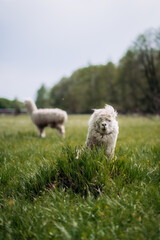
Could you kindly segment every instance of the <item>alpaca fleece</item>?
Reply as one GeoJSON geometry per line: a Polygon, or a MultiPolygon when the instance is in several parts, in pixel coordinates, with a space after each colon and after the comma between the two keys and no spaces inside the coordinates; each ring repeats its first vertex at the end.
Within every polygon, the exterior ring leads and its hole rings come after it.
{"type": "Polygon", "coordinates": [[[57,108],[51,109],[37,109],[36,105],[35,104],[31,99],[26,99],[28,100],[25,100],[24,104],[27,109],[27,110],[30,115],[32,121],[36,126],[39,132],[40,137],[45,137],[45,135],[44,128],[48,126],[52,128],[56,128],[63,137],[65,134],[65,129],[64,124],[67,119],[67,114],[66,112],[62,110],[57,108]]]}
{"type": "Polygon", "coordinates": [[[117,115],[117,113],[112,106],[108,105],[104,105],[106,106],[102,109],[95,109],[93,114],[91,116],[89,121],[88,136],[87,134],[86,146],[91,148],[99,146],[103,146],[106,150],[107,157],[113,157],[117,139],[119,131],[118,123],[116,119],[117,115]]]}

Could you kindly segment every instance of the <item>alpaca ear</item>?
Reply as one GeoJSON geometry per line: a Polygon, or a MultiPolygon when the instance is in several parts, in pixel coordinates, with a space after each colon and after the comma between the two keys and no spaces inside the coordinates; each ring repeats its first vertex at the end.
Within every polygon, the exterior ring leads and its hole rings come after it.
{"type": "Polygon", "coordinates": [[[105,105],[105,110],[114,118],[118,117],[117,116],[117,112],[113,107],[109,105],[105,105]]]}
{"type": "Polygon", "coordinates": [[[99,114],[100,110],[101,109],[91,109],[95,112],[93,112],[94,116],[97,116],[99,114]]]}
{"type": "Polygon", "coordinates": [[[116,110],[114,110],[113,117],[116,118],[118,114],[116,110]]]}

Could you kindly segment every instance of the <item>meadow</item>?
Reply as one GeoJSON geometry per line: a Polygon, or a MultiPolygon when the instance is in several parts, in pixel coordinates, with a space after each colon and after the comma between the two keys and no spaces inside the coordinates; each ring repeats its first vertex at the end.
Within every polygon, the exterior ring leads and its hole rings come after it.
{"type": "Polygon", "coordinates": [[[156,116],[145,117],[139,116],[118,116],[120,130],[114,159],[107,161],[106,160],[103,148],[91,151],[85,148],[80,157],[76,160],[76,150],[84,146],[87,133],[89,115],[70,115],[66,127],[66,136],[63,140],[55,129],[46,128],[46,139],[41,139],[37,136],[37,132],[28,115],[24,116],[0,116],[0,239],[4,240],[21,239],[25,239],[46,240],[50,239],[65,240],[72,240],[85,239],[90,240],[139,239],[156,240],[160,239],[160,117],[156,116]]]}

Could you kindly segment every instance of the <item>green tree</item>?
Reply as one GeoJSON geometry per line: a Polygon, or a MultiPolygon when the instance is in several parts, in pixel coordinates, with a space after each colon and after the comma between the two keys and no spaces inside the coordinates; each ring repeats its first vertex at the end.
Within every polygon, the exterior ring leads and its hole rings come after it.
{"type": "Polygon", "coordinates": [[[14,100],[10,100],[5,98],[0,98],[0,108],[5,109],[15,109],[15,110],[18,114],[21,110],[23,106],[23,103],[21,102],[16,98],[14,100]]]}
{"type": "Polygon", "coordinates": [[[46,108],[50,106],[49,95],[49,93],[47,89],[43,83],[42,85],[38,91],[37,90],[36,104],[38,108],[46,108]]]}
{"type": "Polygon", "coordinates": [[[15,108],[15,114],[20,114],[21,113],[22,103],[17,100],[19,99],[15,98],[12,103],[13,105],[14,110],[15,108]]]}
{"type": "Polygon", "coordinates": [[[137,57],[137,60],[142,70],[143,76],[145,79],[148,86],[148,91],[146,91],[145,95],[148,106],[147,112],[148,111],[152,113],[156,113],[160,112],[160,68],[159,70],[160,62],[160,29],[156,31],[152,29],[151,29],[138,37],[134,45],[134,49],[137,57]]]}
{"type": "MultiPolygon", "coordinates": [[[[150,30],[139,36],[131,47],[127,50],[125,55],[120,60],[118,65],[116,66],[111,62],[109,62],[105,65],[100,65],[94,66],[90,65],[87,67],[76,70],[69,78],[62,78],[60,82],[53,87],[50,92],[50,100],[51,106],[61,108],[71,113],[87,113],[91,112],[91,109],[104,107],[106,103],[114,106],[120,112],[127,113],[125,112],[160,113],[160,34],[160,29],[155,30],[150,30]]],[[[44,104],[45,95],[46,91],[43,85],[39,90],[37,99],[38,105],[44,104]]]]}
{"type": "Polygon", "coordinates": [[[141,75],[141,71],[137,62],[136,57],[134,51],[130,50],[128,50],[125,56],[120,60],[118,68],[118,78],[117,82],[118,82],[117,88],[119,101],[119,110],[123,112],[139,112],[142,110],[141,107],[144,96],[143,89],[144,91],[144,79],[142,79],[141,75]]]}
{"type": "Polygon", "coordinates": [[[51,96],[52,106],[62,108],[66,110],[70,113],[86,113],[91,112],[92,108],[104,107],[104,103],[110,103],[115,101],[116,91],[114,86],[116,81],[116,68],[113,63],[109,63],[106,65],[94,66],[90,66],[85,68],[79,69],[72,74],[69,78],[64,78],[56,85],[51,89],[51,96]]]}
{"type": "Polygon", "coordinates": [[[0,98],[0,108],[4,109],[11,108],[12,108],[12,101],[4,98],[0,98]]]}
{"type": "Polygon", "coordinates": [[[145,33],[139,36],[134,43],[128,50],[124,57],[120,61],[118,67],[118,78],[117,82],[118,82],[119,99],[120,107],[123,112],[132,112],[155,113],[160,113],[160,72],[159,68],[160,62],[160,50],[159,31],[156,32],[152,30],[150,30],[145,33]]]}

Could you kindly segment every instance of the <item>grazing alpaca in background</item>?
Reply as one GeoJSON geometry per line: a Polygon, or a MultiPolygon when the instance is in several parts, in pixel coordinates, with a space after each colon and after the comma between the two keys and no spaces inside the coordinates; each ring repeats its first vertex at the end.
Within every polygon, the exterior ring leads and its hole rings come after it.
{"type": "Polygon", "coordinates": [[[27,110],[30,115],[32,121],[36,126],[39,132],[40,137],[45,137],[45,135],[44,128],[48,126],[52,128],[56,128],[63,137],[65,134],[65,129],[64,124],[67,119],[67,114],[66,112],[62,110],[57,108],[53,109],[37,109],[37,107],[34,102],[30,99],[26,99],[28,100],[25,100],[24,104],[27,109],[27,110]]]}
{"type": "Polygon", "coordinates": [[[106,153],[109,158],[113,157],[116,144],[117,138],[119,131],[118,123],[116,119],[117,115],[117,113],[112,106],[108,105],[105,105],[105,108],[101,109],[97,109],[93,111],[95,112],[91,115],[89,122],[88,135],[87,134],[86,146],[90,147],[92,149],[93,146],[102,146],[106,149],[106,153]]]}

